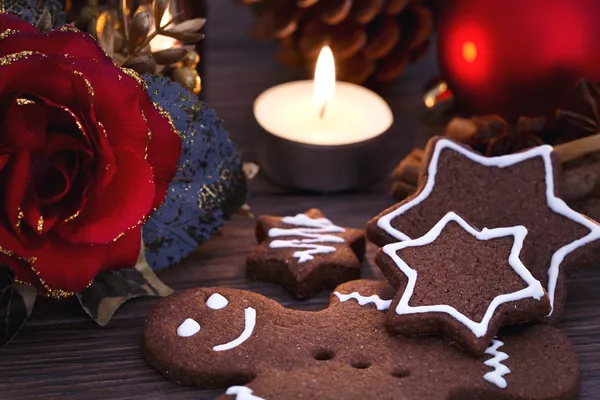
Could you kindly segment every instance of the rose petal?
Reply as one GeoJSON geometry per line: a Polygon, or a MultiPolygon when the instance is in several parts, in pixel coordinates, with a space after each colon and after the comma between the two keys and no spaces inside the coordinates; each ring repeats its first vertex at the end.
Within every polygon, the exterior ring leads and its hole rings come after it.
{"type": "Polygon", "coordinates": [[[158,111],[146,95],[142,100],[142,109],[146,117],[151,128],[151,139],[148,146],[147,153],[147,160],[153,166],[154,176],[154,182],[156,189],[155,197],[153,203],[153,208],[157,208],[161,205],[165,198],[167,189],[175,174],[178,166],[178,162],[182,148],[181,139],[169,122],[169,120],[158,111]]]}
{"type": "Polygon", "coordinates": [[[3,154],[5,155],[0,155],[0,173],[4,168],[6,164],[7,164],[9,160],[9,155],[7,154],[3,154]]]}
{"type": "Polygon", "coordinates": [[[0,58],[0,93],[17,92],[25,93],[34,96],[48,99],[58,104],[69,106],[73,104],[80,104],[86,100],[80,96],[75,96],[71,82],[73,79],[73,73],[61,67],[57,64],[53,62],[50,58],[40,54],[31,54],[23,53],[23,54],[4,56],[0,58]]]}
{"type": "MultiPolygon", "coordinates": [[[[30,171],[31,157],[29,152],[23,151],[11,155],[7,169],[8,175],[3,192],[4,208],[5,214],[9,224],[14,231],[18,233],[19,215],[21,211],[21,206],[30,184],[30,171]]],[[[0,246],[5,238],[0,234],[0,246]]],[[[9,250],[15,250],[9,247],[9,250]]]]}
{"type": "Polygon", "coordinates": [[[94,97],[94,108],[96,119],[104,126],[111,147],[126,147],[134,151],[141,156],[145,155],[146,145],[149,131],[148,126],[140,111],[140,98],[147,95],[135,79],[129,76],[113,65],[107,65],[87,60],[70,60],[68,67],[84,76],[94,88],[102,88],[102,90],[95,90],[94,97]]]}
{"type": "Polygon", "coordinates": [[[107,249],[105,259],[101,271],[111,270],[115,270],[134,267],[140,254],[142,233],[142,226],[139,226],[130,230],[129,232],[112,244],[106,245],[107,249]]]}
{"type": "Polygon", "coordinates": [[[7,54],[16,53],[24,51],[31,51],[54,55],[58,54],[81,59],[88,59],[108,64],[112,66],[114,64],[94,39],[86,33],[80,32],[54,30],[48,33],[32,32],[22,32],[10,35],[0,41],[0,54],[7,54]]]}
{"type": "MultiPolygon", "coordinates": [[[[44,99],[45,103],[50,107],[49,118],[51,125],[66,125],[73,124],[71,128],[67,128],[65,133],[70,133],[77,140],[82,139],[81,144],[86,146],[93,150],[94,164],[94,177],[89,180],[94,182],[93,192],[101,192],[110,183],[116,171],[114,157],[104,126],[97,121],[94,109],[94,92],[88,79],[82,74],[68,70],[74,77],[72,83],[75,90],[84,101],[71,109],[44,99]]],[[[75,149],[81,149],[72,140],[69,146],[75,149]]],[[[69,139],[61,137],[62,144],[69,139]]],[[[82,167],[80,171],[87,172],[82,167]]],[[[53,142],[48,144],[53,147],[53,142]]]]}
{"type": "Polygon", "coordinates": [[[9,29],[16,31],[25,32],[39,32],[34,26],[30,24],[18,17],[12,14],[6,13],[0,13],[0,34],[9,29]]]}
{"type": "Polygon", "coordinates": [[[45,235],[51,230],[57,221],[57,215],[43,215],[39,207],[39,203],[33,194],[31,194],[24,199],[22,206],[23,218],[23,222],[27,224],[33,232],[34,232],[38,235],[45,235]]]}
{"type": "Polygon", "coordinates": [[[36,199],[41,207],[57,203],[61,200],[69,193],[71,172],[69,169],[68,162],[62,153],[69,153],[64,151],[59,153],[54,153],[48,161],[46,167],[42,170],[33,173],[33,185],[36,199]]]}
{"type": "MultiPolygon", "coordinates": [[[[79,141],[80,145],[73,143],[70,147],[85,148],[92,152],[93,135],[89,133],[98,131],[95,116],[93,113],[93,97],[89,93],[83,77],[76,75],[72,76],[72,85],[75,92],[81,100],[75,105],[76,111],[72,110],[65,105],[58,104],[47,98],[40,98],[47,105],[47,115],[48,123],[55,132],[60,129],[63,133],[68,134],[75,140],[79,141]],[[81,114],[84,118],[77,114],[81,114]]],[[[65,73],[74,74],[69,69],[65,73]]]]}
{"type": "Polygon", "coordinates": [[[34,267],[47,286],[54,290],[62,290],[67,292],[76,293],[86,288],[100,271],[133,267],[136,263],[140,248],[141,228],[136,228],[115,242],[105,245],[85,245],[69,243],[56,236],[52,237],[45,249],[38,254],[34,267]]]}
{"type": "Polygon", "coordinates": [[[17,98],[9,107],[3,120],[0,124],[0,143],[6,148],[17,151],[22,150],[31,150],[45,145],[45,130],[47,121],[46,116],[45,107],[37,102],[22,98],[17,98]]]}
{"type": "Polygon", "coordinates": [[[155,191],[153,180],[152,167],[131,150],[122,148],[114,148],[117,172],[109,185],[101,193],[93,192],[81,214],[74,220],[64,224],[56,225],[55,230],[62,238],[73,243],[108,243],[138,224],[148,214],[151,209],[155,191]]]}
{"type": "Polygon", "coordinates": [[[5,264],[11,269],[17,280],[27,283],[31,284],[40,288],[39,281],[36,274],[32,270],[27,262],[23,260],[0,253],[0,263],[5,264]]]}
{"type": "Polygon", "coordinates": [[[92,150],[85,145],[82,141],[62,132],[48,131],[47,136],[47,152],[52,168],[64,176],[64,186],[56,183],[50,183],[51,187],[47,188],[55,195],[49,198],[46,191],[37,183],[39,202],[44,216],[57,215],[61,219],[66,219],[76,214],[83,208],[91,190],[93,179],[92,171],[94,163],[92,150]]]}

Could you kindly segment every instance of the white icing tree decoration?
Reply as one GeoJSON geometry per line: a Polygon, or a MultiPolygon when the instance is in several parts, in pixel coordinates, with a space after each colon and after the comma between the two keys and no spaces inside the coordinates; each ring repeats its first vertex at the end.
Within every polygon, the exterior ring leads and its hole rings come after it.
{"type": "Polygon", "coordinates": [[[289,225],[298,226],[300,228],[271,228],[268,232],[268,237],[302,237],[302,239],[273,240],[268,246],[272,248],[299,248],[307,250],[296,251],[293,255],[301,263],[314,259],[314,254],[323,254],[335,252],[336,248],[332,246],[323,245],[318,243],[345,243],[344,239],[338,236],[330,235],[330,233],[344,233],[345,229],[334,224],[329,220],[325,218],[320,218],[314,219],[304,214],[297,214],[296,216],[283,218],[282,222],[289,225]]]}

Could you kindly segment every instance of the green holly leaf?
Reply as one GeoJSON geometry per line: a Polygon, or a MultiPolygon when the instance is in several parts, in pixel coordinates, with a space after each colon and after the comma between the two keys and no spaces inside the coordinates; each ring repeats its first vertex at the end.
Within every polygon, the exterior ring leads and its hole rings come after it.
{"type": "Polygon", "coordinates": [[[32,312],[37,293],[35,288],[14,281],[14,276],[8,267],[0,267],[0,348],[8,343],[20,330],[24,325],[32,312]]]}
{"type": "Polygon", "coordinates": [[[107,325],[120,306],[131,299],[141,297],[165,297],[173,293],[171,289],[159,280],[146,261],[143,246],[142,248],[136,266],[132,268],[113,271],[106,271],[98,275],[89,287],[77,295],[79,301],[85,312],[101,326],[107,325]]]}

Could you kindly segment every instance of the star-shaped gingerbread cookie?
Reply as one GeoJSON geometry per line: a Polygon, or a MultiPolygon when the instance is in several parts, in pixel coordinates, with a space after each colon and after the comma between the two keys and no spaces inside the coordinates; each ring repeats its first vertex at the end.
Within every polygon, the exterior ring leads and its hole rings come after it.
{"type": "Polygon", "coordinates": [[[417,239],[385,245],[378,253],[376,261],[384,273],[400,288],[387,316],[387,327],[391,334],[414,335],[439,334],[477,356],[482,355],[501,327],[506,324],[524,323],[545,317],[550,310],[549,299],[540,282],[532,276],[519,257],[527,231],[523,226],[477,230],[455,213],[448,213],[425,235],[417,239]]]}
{"type": "Polygon", "coordinates": [[[565,301],[564,272],[575,268],[589,265],[596,261],[599,247],[600,229],[598,223],[572,210],[557,196],[560,170],[560,162],[550,146],[541,146],[519,153],[498,157],[485,157],[449,139],[432,138],[428,144],[426,151],[427,166],[420,177],[419,188],[414,195],[386,210],[369,222],[367,226],[367,237],[380,246],[425,235],[448,212],[455,212],[479,229],[524,225],[528,231],[521,258],[535,278],[539,280],[547,291],[553,308],[549,314],[555,320],[562,311],[565,301]]]}
{"type": "Polygon", "coordinates": [[[246,276],[251,279],[269,282],[279,283],[293,296],[300,299],[312,297],[323,289],[334,288],[339,284],[359,277],[361,264],[365,251],[365,236],[362,230],[340,227],[324,217],[323,213],[317,209],[311,209],[304,213],[285,217],[259,216],[256,227],[256,235],[259,245],[255,246],[248,257],[246,265],[246,276]]]}

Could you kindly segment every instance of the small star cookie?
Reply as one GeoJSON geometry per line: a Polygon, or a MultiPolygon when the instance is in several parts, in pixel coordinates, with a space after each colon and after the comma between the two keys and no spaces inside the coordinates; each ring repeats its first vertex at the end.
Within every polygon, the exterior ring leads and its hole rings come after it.
{"type": "Polygon", "coordinates": [[[398,290],[387,317],[387,326],[389,333],[407,335],[439,334],[477,356],[481,356],[502,325],[528,322],[545,317],[550,310],[549,299],[540,282],[534,278],[521,261],[519,257],[527,231],[523,226],[476,230],[463,219],[454,213],[448,213],[425,235],[416,239],[387,245],[378,252],[376,261],[384,273],[398,290]]]}
{"type": "Polygon", "coordinates": [[[369,222],[367,226],[367,237],[379,246],[420,237],[426,233],[448,212],[454,212],[467,220],[477,229],[524,225],[528,231],[524,245],[523,260],[534,277],[540,281],[549,295],[552,307],[550,317],[554,320],[560,316],[566,299],[565,272],[591,265],[598,259],[600,244],[600,227],[598,223],[570,209],[560,198],[556,197],[561,169],[560,162],[550,146],[539,146],[523,152],[499,157],[485,157],[451,140],[432,137],[427,146],[426,153],[426,165],[419,179],[419,187],[414,195],[386,210],[369,222]]]}
{"type": "Polygon", "coordinates": [[[363,230],[339,227],[325,217],[319,209],[312,209],[304,213],[285,217],[259,216],[256,227],[256,236],[259,243],[252,251],[247,260],[246,267],[246,274],[248,278],[262,281],[279,283],[293,296],[300,299],[312,297],[322,289],[335,288],[338,284],[358,278],[360,274],[360,267],[365,251],[365,238],[363,230]]]}

